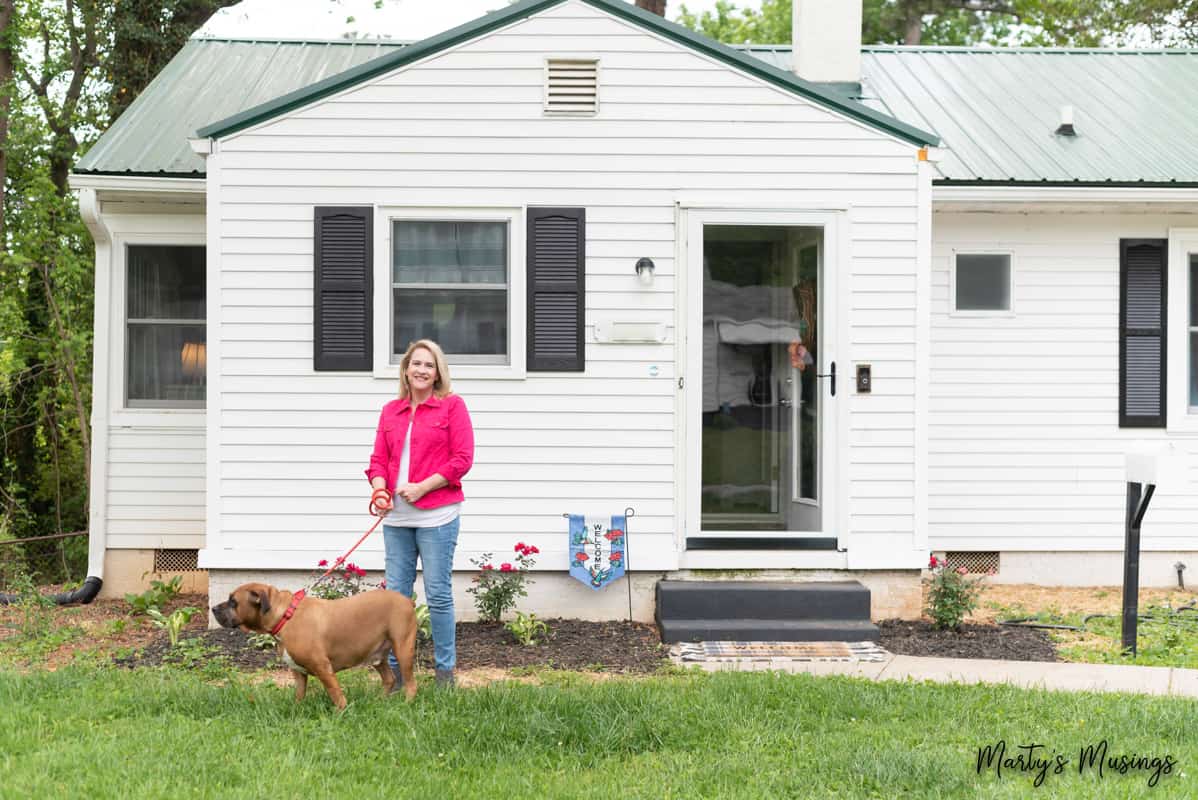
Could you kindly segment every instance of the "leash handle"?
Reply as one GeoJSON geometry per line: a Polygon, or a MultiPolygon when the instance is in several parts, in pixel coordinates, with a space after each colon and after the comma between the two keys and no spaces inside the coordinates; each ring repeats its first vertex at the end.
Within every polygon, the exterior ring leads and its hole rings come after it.
{"type": "Polygon", "coordinates": [[[385,488],[377,488],[372,494],[369,506],[369,512],[375,516],[382,517],[392,507],[392,493],[385,488]]]}

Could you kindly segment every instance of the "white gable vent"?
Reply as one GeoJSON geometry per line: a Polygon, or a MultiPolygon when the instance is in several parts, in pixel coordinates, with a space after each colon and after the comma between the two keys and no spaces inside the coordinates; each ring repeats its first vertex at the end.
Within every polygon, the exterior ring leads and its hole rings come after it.
{"type": "Polygon", "coordinates": [[[546,74],[544,108],[545,114],[595,114],[598,110],[598,62],[594,60],[560,59],[548,59],[546,63],[546,74]]]}

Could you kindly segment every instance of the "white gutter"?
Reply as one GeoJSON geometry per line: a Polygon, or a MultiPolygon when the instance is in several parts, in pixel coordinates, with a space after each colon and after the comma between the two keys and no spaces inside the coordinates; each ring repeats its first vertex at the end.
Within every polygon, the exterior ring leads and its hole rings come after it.
{"type": "Polygon", "coordinates": [[[95,174],[71,174],[68,179],[71,189],[76,190],[132,191],[177,194],[206,194],[206,181],[203,175],[191,178],[134,176],[95,174]]]}
{"type": "Polygon", "coordinates": [[[112,271],[111,262],[112,234],[100,216],[95,188],[84,188],[79,191],[79,207],[82,218],[95,242],[95,291],[93,347],[93,390],[91,424],[92,430],[90,461],[91,483],[89,490],[89,552],[88,575],[102,580],[106,549],[107,527],[107,496],[108,406],[110,344],[106,326],[109,320],[108,310],[111,306],[111,287],[112,271]]]}
{"type": "Polygon", "coordinates": [[[1070,203],[1198,203],[1198,188],[1190,187],[1175,188],[1154,186],[1137,187],[1133,186],[1052,186],[933,185],[933,203],[1039,203],[1047,202],[1070,203]]]}

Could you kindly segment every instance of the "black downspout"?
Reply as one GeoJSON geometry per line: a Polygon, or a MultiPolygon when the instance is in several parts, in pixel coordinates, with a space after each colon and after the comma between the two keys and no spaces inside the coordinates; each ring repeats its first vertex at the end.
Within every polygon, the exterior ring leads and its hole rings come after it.
{"type": "MultiPolygon", "coordinates": [[[[57,605],[90,604],[97,596],[102,586],[102,579],[94,576],[89,576],[80,588],[70,592],[63,592],[51,597],[57,605]]],[[[8,594],[0,593],[0,605],[9,605],[21,603],[22,595],[8,594]]]]}

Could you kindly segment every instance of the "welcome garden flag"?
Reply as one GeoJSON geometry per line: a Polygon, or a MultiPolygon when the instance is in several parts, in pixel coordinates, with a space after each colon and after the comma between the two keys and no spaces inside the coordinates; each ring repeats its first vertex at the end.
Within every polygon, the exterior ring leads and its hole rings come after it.
{"type": "Polygon", "coordinates": [[[626,516],[601,516],[569,515],[569,542],[570,574],[597,591],[625,574],[626,535],[626,516]]]}

